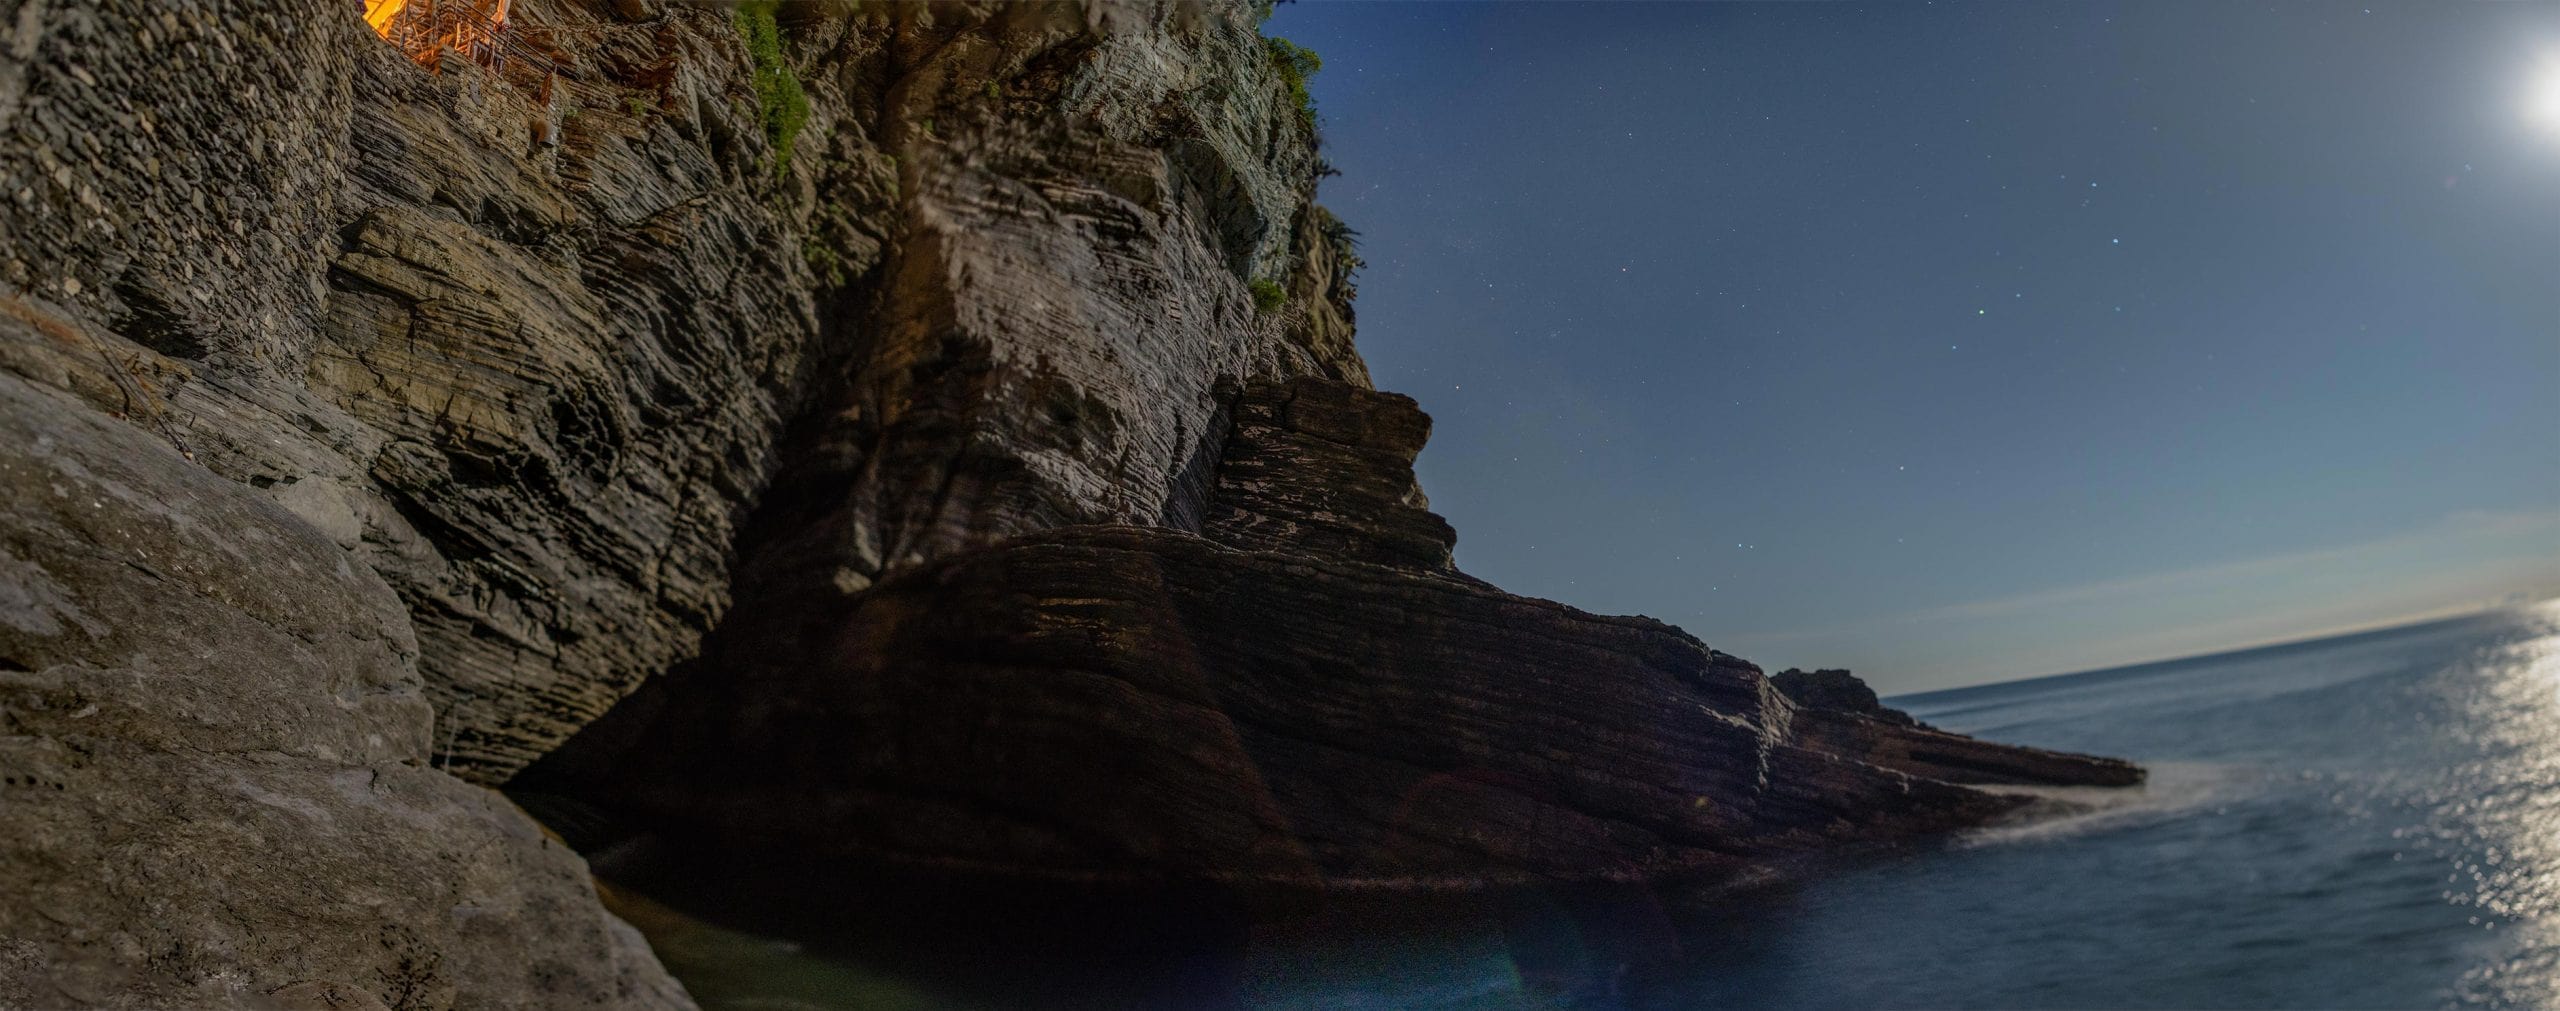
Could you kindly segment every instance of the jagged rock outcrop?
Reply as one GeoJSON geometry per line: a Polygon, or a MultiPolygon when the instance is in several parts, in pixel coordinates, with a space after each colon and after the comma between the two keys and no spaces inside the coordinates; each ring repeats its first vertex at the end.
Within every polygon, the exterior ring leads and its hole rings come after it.
{"type": "Polygon", "coordinates": [[[1771,677],[1772,685],[1796,703],[1792,732],[1797,739],[1838,753],[1862,756],[1866,761],[1925,777],[1963,784],[2129,786],[2144,782],[2144,769],[2124,760],[1988,742],[1922,725],[1905,712],[1884,706],[1873,691],[1846,670],[1790,670],[1771,677]]]}
{"type": "Polygon", "coordinates": [[[2017,803],[1955,781],[2123,782],[2138,769],[1984,744],[1810,698],[1668,626],[1510,596],[1462,574],[1410,468],[1430,426],[1412,400],[1373,392],[1352,341],[1350,230],[1316,205],[1313,123],[1242,4],[753,5],[517,0],[522,57],[500,69],[394,51],[343,3],[0,0],[0,641],[0,1004],[381,1004],[390,1008],[684,1006],[685,996],[594,898],[580,860],[485,786],[514,779],[612,807],[667,836],[753,854],[871,858],[1030,874],[1333,885],[1721,875],[1802,850],[1975,824],[2017,803]]]}
{"type": "Polygon", "coordinates": [[[1792,668],[1769,676],[1772,684],[1798,706],[1806,709],[1858,716],[1885,723],[1902,726],[1913,726],[1917,722],[1905,712],[1885,706],[1872,689],[1846,669],[1824,669],[1809,672],[1792,668]]]}
{"type": "Polygon", "coordinates": [[[809,118],[785,139],[765,129],[746,43],[727,6],[639,5],[631,13],[534,0],[516,10],[563,71],[548,83],[448,59],[430,75],[334,9],[246,0],[183,16],[159,4],[60,5],[21,0],[0,91],[8,282],[104,325],[110,349],[153,387],[142,408],[219,473],[258,485],[362,555],[410,604],[441,725],[435,747],[463,775],[499,782],[694,648],[727,607],[737,519],[788,459],[784,496],[825,502],[840,536],[780,548],[827,585],[1062,522],[1161,522],[1172,483],[1209,434],[1217,384],[1310,371],[1355,375],[1338,253],[1308,208],[1316,167],[1306,125],[1286,102],[1250,23],[1228,8],[1043,4],[892,6],[852,19],[785,14],[785,59],[808,95],[809,118]],[[1318,301],[1257,312],[1245,282],[1270,276],[1318,301]],[[781,446],[794,417],[827,417],[800,446],[781,446]]]}
{"type": "Polygon", "coordinates": [[[1986,821],[2025,803],[1964,782],[2115,785],[2140,779],[2125,763],[1994,745],[1888,720],[1872,692],[1841,671],[1771,682],[1757,668],[1652,619],[1603,617],[1501,592],[1450,567],[1448,527],[1417,501],[1410,466],[1429,425],[1410,399],[1308,377],[1241,389],[1200,530],[1067,526],[933,562],[851,593],[811,599],[724,632],[689,676],[663,681],[533,778],[610,806],[679,846],[800,867],[838,861],[896,862],[1018,875],[1231,882],[1280,887],[1472,887],[1537,880],[1729,879],[1807,849],[1906,838],[1986,821]]]}
{"type": "Polygon", "coordinates": [[[1226,439],[1218,454],[1199,532],[1230,546],[1439,571],[1453,571],[1454,529],[1430,509],[1411,467],[1428,437],[1431,422],[1412,399],[1310,377],[1286,382],[1256,382],[1236,396],[1226,439]]]}
{"type": "Polygon", "coordinates": [[[1715,664],[1696,639],[1649,619],[1603,617],[1453,579],[1382,566],[1232,549],[1178,531],[1109,526],[1061,529],[945,560],[886,581],[828,615],[802,653],[737,661],[664,708],[674,724],[625,756],[611,800],[671,835],[714,841],[729,852],[896,860],[1037,875],[1235,880],[1284,885],[1454,884],[1730,875],[1761,859],[1830,842],[1882,840],[1983,821],[2011,802],[1801,746],[1790,738],[1791,710],[1753,670],[1715,664]]]}
{"type": "MultiPolygon", "coordinates": [[[[731,569],[761,571],[768,592],[857,586],[896,567],[1063,522],[1163,522],[1185,470],[1223,441],[1216,390],[1260,377],[1365,375],[1349,344],[1348,236],[1309,207],[1317,167],[1310,130],[1241,6],[1105,4],[782,5],[763,29],[756,8],[632,0],[523,0],[513,6],[526,57],[497,72],[448,53],[425,68],[365,29],[355,3],[0,0],[0,311],[0,375],[71,394],[10,399],[11,420],[59,431],[113,418],[122,442],[82,444],[73,453],[152,451],[284,512],[402,606],[370,615],[385,641],[416,642],[392,675],[421,690],[401,712],[434,718],[369,752],[344,751],[332,721],[294,716],[344,694],[229,648],[190,658],[187,675],[292,746],[395,785],[351,808],[329,775],[297,770],[259,789],[315,819],[291,828],[236,814],[282,843],[176,849],[200,874],[157,898],[129,888],[8,926],[14,985],[96,942],[237,998],[280,966],[303,966],[311,993],[366,990],[398,1007],[613,1002],[589,971],[542,970],[551,990],[505,970],[379,990],[367,948],[314,943],[271,967],[223,931],[256,930],[281,945],[289,896],[260,891],[235,924],[205,904],[376,847],[390,880],[370,919],[312,894],[310,928],[368,940],[413,929],[403,958],[461,969],[474,945],[563,951],[611,920],[556,880],[576,866],[500,802],[445,775],[494,784],[559,744],[648,678],[690,657],[732,606],[731,569]],[[444,930],[425,896],[474,896],[462,908],[510,909],[512,888],[548,911],[480,916],[468,936],[444,930]],[[826,536],[791,544],[738,526],[757,504],[826,518],[765,528],[826,536]],[[137,953],[117,932],[148,909],[172,951],[137,953]],[[1294,293],[1280,309],[1256,308],[1254,280],[1294,293]]],[[[50,827],[199,786],[230,767],[213,755],[123,764],[118,781],[63,777],[51,807],[10,809],[0,827],[44,847],[0,863],[0,886],[33,895],[96,839],[50,827]]],[[[21,716],[10,696],[12,730],[41,750],[104,731],[21,716]]],[[[20,653],[30,685],[70,676],[41,649],[20,653]]],[[[33,570],[11,571],[0,599],[42,600],[33,570]]],[[[0,536],[37,537],[42,516],[0,517],[0,536]]],[[[139,679],[173,677],[157,653],[126,663],[139,679]]],[[[138,718],[115,733],[156,741],[176,731],[138,718]]],[[[268,559],[223,562],[260,579],[268,559]]],[[[212,798],[196,814],[236,816],[212,798]]]]}
{"type": "Polygon", "coordinates": [[[721,16],[670,12],[650,24],[614,25],[555,6],[559,27],[587,31],[554,107],[573,111],[552,147],[533,138],[556,117],[523,86],[456,58],[431,75],[368,31],[347,5],[244,1],[183,10],[156,3],[56,4],[11,3],[8,73],[23,97],[0,115],[0,183],[20,195],[0,220],[14,258],[9,281],[95,325],[81,343],[14,349],[18,368],[43,378],[62,371],[44,357],[107,355],[132,375],[111,398],[220,474],[261,489],[357,554],[400,593],[415,621],[445,760],[464,771],[499,779],[689,648],[724,605],[730,514],[755,485],[792,378],[819,328],[794,226],[767,204],[733,135],[754,133],[752,108],[738,107],[740,44],[721,16]]]}

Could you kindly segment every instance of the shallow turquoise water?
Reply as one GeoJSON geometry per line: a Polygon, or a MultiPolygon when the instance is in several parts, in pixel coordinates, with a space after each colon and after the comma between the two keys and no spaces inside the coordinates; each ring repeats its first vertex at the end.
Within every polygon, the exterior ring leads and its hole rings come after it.
{"type": "Polygon", "coordinates": [[[1925,721],[1995,739],[2132,757],[2154,768],[2150,787],[2109,797],[2095,814],[1981,832],[1939,847],[1850,863],[1800,884],[1715,900],[1634,890],[1548,892],[1423,904],[1251,907],[1201,895],[1141,904],[1105,898],[971,895],[920,884],[789,927],[790,942],[669,919],[648,926],[669,963],[711,1007],[1561,1007],[1632,1008],[2560,1006],[2560,606],[2242,653],[1896,699],[1925,721]]]}

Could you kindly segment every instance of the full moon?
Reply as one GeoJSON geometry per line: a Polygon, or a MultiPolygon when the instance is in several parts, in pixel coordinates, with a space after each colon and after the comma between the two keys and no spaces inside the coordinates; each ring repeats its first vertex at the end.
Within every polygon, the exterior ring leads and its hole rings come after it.
{"type": "Polygon", "coordinates": [[[2547,130],[2560,134],[2560,55],[2544,59],[2536,68],[2525,97],[2525,110],[2528,117],[2547,130]]]}

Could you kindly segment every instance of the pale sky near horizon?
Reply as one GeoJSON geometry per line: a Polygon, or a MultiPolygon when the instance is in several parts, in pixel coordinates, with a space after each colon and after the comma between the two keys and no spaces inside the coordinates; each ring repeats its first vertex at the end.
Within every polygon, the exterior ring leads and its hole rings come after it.
{"type": "Polygon", "coordinates": [[[1418,468],[1435,507],[1458,527],[1461,566],[1506,588],[1605,612],[1652,614],[1768,667],[1850,666],[1888,695],[2187,655],[2560,595],[2560,117],[2532,112],[2537,80],[2560,80],[2560,5],[1534,5],[1304,3],[1284,4],[1267,25],[1325,58],[1312,83],[1332,164],[1322,198],[1361,234],[1360,343],[1381,388],[1415,395],[1437,423],[1418,468]]]}

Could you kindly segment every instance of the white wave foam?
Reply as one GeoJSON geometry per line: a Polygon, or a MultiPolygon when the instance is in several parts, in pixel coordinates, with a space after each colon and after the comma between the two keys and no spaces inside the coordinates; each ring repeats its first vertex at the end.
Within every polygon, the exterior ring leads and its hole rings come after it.
{"type": "Polygon", "coordinates": [[[2052,787],[1985,785],[1976,788],[1991,792],[2030,797],[2036,799],[2008,820],[1962,835],[1956,845],[1968,847],[2048,841],[2163,818],[2215,802],[2227,801],[2258,775],[2255,770],[2242,766],[2214,763],[2168,762],[2149,765],[2149,778],[2143,785],[2132,787],[2052,787]]]}

